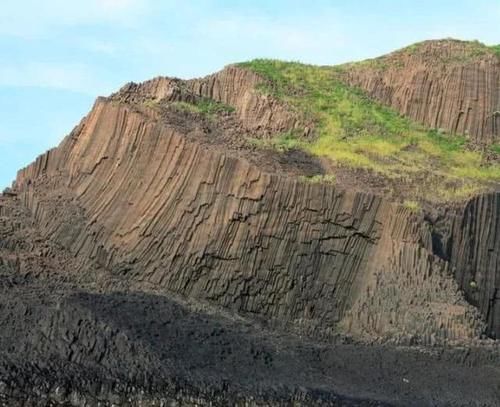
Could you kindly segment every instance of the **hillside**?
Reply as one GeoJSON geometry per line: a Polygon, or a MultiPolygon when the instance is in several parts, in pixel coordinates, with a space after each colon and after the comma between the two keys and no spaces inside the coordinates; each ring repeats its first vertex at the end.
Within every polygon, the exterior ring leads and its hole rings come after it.
{"type": "Polygon", "coordinates": [[[499,138],[500,118],[500,60],[496,51],[479,44],[454,41],[440,41],[417,44],[381,58],[335,67],[318,67],[278,61],[258,60],[238,65],[256,72],[268,80],[259,87],[263,91],[290,105],[314,131],[304,138],[301,130],[281,133],[256,144],[277,149],[301,148],[316,156],[330,159],[327,172],[342,183],[345,177],[350,182],[349,170],[356,170],[354,177],[358,179],[359,170],[370,171],[370,176],[363,176],[370,188],[386,196],[393,196],[413,207],[423,201],[443,203],[463,200],[478,193],[496,189],[500,178],[500,162],[497,142],[499,138]]]}
{"type": "Polygon", "coordinates": [[[451,40],[443,40],[418,43],[380,58],[346,66],[347,82],[365,90],[369,96],[432,128],[442,129],[453,134],[462,134],[473,143],[481,145],[498,145],[500,137],[500,105],[499,72],[500,45],[489,47],[476,41],[470,42],[451,40]]]}
{"type": "Polygon", "coordinates": [[[62,143],[19,172],[13,186],[0,197],[0,254],[2,326],[0,360],[0,395],[10,403],[35,402],[41,393],[47,399],[81,406],[118,403],[160,402],[270,405],[288,403],[343,405],[459,405],[478,402],[491,406],[500,401],[497,384],[500,325],[500,173],[498,121],[494,112],[499,108],[499,58],[495,48],[448,40],[418,44],[374,60],[334,67],[321,67],[263,59],[232,65],[208,77],[184,81],[163,76],[140,84],[130,83],[111,96],[98,98],[91,111],[62,143]]]}

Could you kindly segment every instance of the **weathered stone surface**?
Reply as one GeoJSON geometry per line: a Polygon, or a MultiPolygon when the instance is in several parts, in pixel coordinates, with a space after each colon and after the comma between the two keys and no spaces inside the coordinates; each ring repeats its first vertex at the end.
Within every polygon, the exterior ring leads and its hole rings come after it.
{"type": "Polygon", "coordinates": [[[80,132],[67,139],[61,147],[48,153],[19,174],[16,186],[25,205],[31,209],[49,237],[63,244],[77,255],[95,260],[104,267],[111,269],[122,268],[123,277],[147,281],[189,296],[210,300],[239,311],[259,314],[285,321],[301,321],[331,329],[342,316],[350,301],[380,232],[381,216],[389,210],[374,196],[338,191],[329,186],[312,184],[261,172],[243,160],[224,155],[214,149],[202,149],[172,129],[163,126],[123,107],[100,101],[84,124],[80,132]],[[62,195],[67,197],[62,205],[55,205],[53,200],[62,195]],[[47,180],[53,183],[53,193],[47,190],[47,180]],[[337,298],[332,294],[337,290],[343,293],[337,298]],[[81,219],[73,213],[82,211],[81,219]]]}
{"type": "Polygon", "coordinates": [[[498,337],[500,333],[500,203],[500,192],[480,196],[470,201],[464,209],[462,215],[454,219],[452,244],[449,250],[449,259],[455,271],[455,277],[464,291],[469,302],[477,306],[483,313],[487,320],[489,330],[488,334],[493,337],[498,337]]]}
{"type": "MultiPolygon", "coordinates": [[[[411,343],[433,344],[465,338],[477,338],[484,332],[485,328],[478,311],[465,301],[457,283],[453,277],[453,266],[433,252],[431,230],[421,217],[412,216],[408,209],[398,208],[387,217],[383,236],[378,243],[376,252],[370,264],[371,274],[365,278],[363,292],[345,319],[344,323],[349,331],[370,335],[376,334],[382,337],[405,340],[411,343]]],[[[494,272],[494,268],[489,271],[494,272]]]]}

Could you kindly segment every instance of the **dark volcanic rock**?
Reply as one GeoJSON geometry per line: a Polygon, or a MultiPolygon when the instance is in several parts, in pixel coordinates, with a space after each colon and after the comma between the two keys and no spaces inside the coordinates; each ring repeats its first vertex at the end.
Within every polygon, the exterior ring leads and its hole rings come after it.
{"type": "Polygon", "coordinates": [[[466,294],[466,298],[480,309],[486,317],[490,336],[495,337],[500,336],[500,271],[500,210],[500,192],[480,196],[469,202],[465,208],[462,216],[455,220],[453,244],[451,248],[450,260],[454,268],[456,277],[466,294]]]}
{"type": "MultiPolygon", "coordinates": [[[[72,405],[76,406],[119,405],[287,405],[294,403],[300,405],[382,406],[397,405],[495,405],[500,397],[498,385],[498,347],[446,348],[429,349],[359,344],[338,336],[322,342],[272,330],[269,326],[202,303],[189,302],[172,294],[166,295],[151,288],[138,291],[100,274],[90,262],[88,271],[95,277],[84,282],[60,266],[71,266],[71,258],[66,251],[40,239],[25,211],[17,212],[15,206],[9,217],[3,217],[5,227],[0,235],[4,243],[23,236],[24,249],[16,249],[17,260],[11,266],[0,266],[0,399],[6,406],[29,405],[72,405]],[[35,260],[42,251],[49,253],[43,273],[35,278],[27,267],[21,266],[35,260]],[[106,293],[99,292],[107,285],[106,293]]],[[[3,207],[12,208],[13,201],[10,197],[3,207]]]]}

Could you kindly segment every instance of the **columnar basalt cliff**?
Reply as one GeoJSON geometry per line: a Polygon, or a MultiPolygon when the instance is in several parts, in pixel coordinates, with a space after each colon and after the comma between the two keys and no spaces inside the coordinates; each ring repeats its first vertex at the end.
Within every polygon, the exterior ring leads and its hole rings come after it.
{"type": "Polygon", "coordinates": [[[414,45],[392,54],[349,67],[346,71],[346,82],[364,89],[371,97],[430,127],[444,129],[451,132],[469,135],[472,141],[483,144],[488,144],[500,141],[500,58],[492,52],[487,52],[482,45],[453,40],[430,41],[414,45]]]}
{"type": "MultiPolygon", "coordinates": [[[[138,112],[101,100],[80,128],[57,149],[48,153],[19,174],[16,186],[25,205],[31,209],[47,236],[63,245],[76,255],[96,261],[103,267],[122,274],[124,278],[148,282],[191,297],[212,301],[240,312],[251,313],[331,333],[361,293],[360,286],[375,272],[373,258],[402,260],[400,250],[422,262],[422,266],[410,265],[416,274],[415,281],[407,287],[412,291],[427,274],[435,276],[430,238],[421,231],[408,210],[397,215],[398,207],[369,194],[338,190],[331,186],[297,181],[291,178],[264,173],[243,159],[236,159],[188,141],[172,127],[151,120],[138,112]],[[395,248],[387,247],[380,238],[388,232],[395,248]],[[405,241],[414,241],[410,249],[401,248],[405,241]],[[53,191],[46,192],[49,181],[53,191]]],[[[430,282],[423,299],[435,290],[437,307],[445,307],[447,301],[458,294],[450,280],[448,288],[440,282],[430,282]]],[[[466,305],[459,309],[459,325],[467,322],[463,337],[479,336],[480,328],[466,305]]],[[[395,303],[383,311],[390,314],[400,307],[398,298],[406,298],[398,285],[390,301],[395,303]]],[[[388,261],[381,265],[384,277],[396,267],[396,276],[403,273],[407,264],[397,265],[388,261]]],[[[428,318],[437,318],[432,333],[440,336],[440,313],[428,312],[428,318]]],[[[410,333],[417,335],[433,326],[428,322],[425,326],[415,324],[410,333]]],[[[369,312],[358,312],[358,318],[371,318],[371,307],[369,312]]],[[[384,334],[384,327],[368,332],[384,334]]],[[[410,312],[426,312],[414,306],[410,312]]]]}
{"type": "MultiPolygon", "coordinates": [[[[159,405],[163,402],[273,405],[288,402],[353,405],[420,405],[436,401],[444,405],[471,401],[479,387],[486,406],[500,401],[492,376],[499,375],[498,343],[490,339],[500,334],[500,194],[487,193],[438,209],[428,204],[419,212],[373,191],[341,183],[311,182],[310,176],[325,176],[330,164],[306,151],[261,149],[250,140],[270,140],[276,133],[293,132],[306,139],[314,137],[314,124],[283,101],[258,91],[264,79],[243,67],[231,66],[207,78],[185,81],[162,77],[140,84],[128,84],[113,96],[98,99],[92,110],[63,142],[20,171],[12,187],[0,199],[0,255],[2,327],[9,334],[0,335],[6,354],[0,354],[0,395],[10,402],[30,402],[43,393],[51,400],[84,406],[99,402],[159,405]],[[343,380],[341,365],[363,366],[372,377],[384,363],[383,355],[419,366],[411,377],[422,385],[400,398],[400,376],[404,370],[394,370],[399,382],[388,385],[350,373],[343,380]],[[421,353],[407,355],[386,344],[442,346],[440,356],[421,353]],[[449,394],[441,394],[439,374],[459,376],[449,394]],[[242,364],[253,367],[249,375],[237,370],[242,364]],[[363,342],[384,342],[384,347],[366,347],[363,342]],[[31,368],[21,353],[37,361],[31,368]],[[474,376],[468,376],[466,364],[473,365],[474,376]],[[45,379],[35,370],[41,367],[47,371],[45,379]],[[27,338],[15,344],[12,339],[15,335],[27,338]],[[435,374],[426,372],[426,365],[435,366],[435,374]],[[12,323],[21,314],[22,323],[12,323]]],[[[438,105],[430,97],[423,114],[411,95],[404,108],[395,94],[415,95],[415,90],[381,90],[380,85],[405,64],[369,77],[365,67],[350,70],[349,82],[364,87],[372,96],[429,125],[469,132],[480,143],[496,140],[498,127],[484,113],[499,101],[491,85],[471,84],[479,95],[465,119],[456,120],[450,87],[467,86],[464,77],[428,68],[431,93],[440,93],[438,105]]],[[[499,75],[493,60],[489,60],[491,75],[499,75]]],[[[412,86],[426,91],[429,86],[415,82],[412,86]]]]}
{"type": "Polygon", "coordinates": [[[470,201],[465,208],[462,216],[455,219],[454,232],[449,258],[455,272],[455,276],[464,291],[469,302],[477,306],[484,314],[489,327],[491,336],[496,337],[500,334],[500,272],[500,241],[499,237],[500,225],[500,193],[494,193],[480,196],[470,201]]]}
{"type": "Polygon", "coordinates": [[[20,173],[16,186],[25,205],[31,209],[49,237],[65,245],[75,254],[98,261],[102,266],[121,273],[124,277],[149,282],[189,296],[211,300],[236,310],[287,320],[305,320],[331,330],[342,316],[351,299],[379,235],[383,217],[389,210],[377,197],[351,192],[338,192],[332,187],[307,183],[262,172],[242,159],[236,159],[188,141],[174,129],[154,122],[127,108],[100,101],[79,131],[66,140],[64,145],[42,157],[33,165],[20,173]],[[61,227],[60,221],[79,209],[84,213],[80,219],[71,218],[72,227],[61,227]],[[72,196],[68,205],[54,205],[54,197],[62,194],[72,196]],[[39,190],[46,190],[46,180],[53,182],[53,192],[42,197],[39,190]],[[343,293],[337,299],[333,294],[337,290],[343,293]]]}

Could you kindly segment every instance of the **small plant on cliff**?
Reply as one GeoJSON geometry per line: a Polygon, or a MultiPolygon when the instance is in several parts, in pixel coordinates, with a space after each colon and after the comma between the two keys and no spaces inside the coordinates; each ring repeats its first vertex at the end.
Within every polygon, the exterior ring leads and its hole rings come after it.
{"type": "Polygon", "coordinates": [[[266,139],[260,139],[252,138],[248,139],[249,143],[255,146],[263,148],[268,148],[283,152],[295,149],[301,148],[303,141],[298,137],[296,133],[291,131],[274,135],[276,136],[266,139]]]}
{"type": "Polygon", "coordinates": [[[158,102],[152,99],[146,99],[142,104],[146,107],[151,108],[149,109],[154,109],[158,108],[159,104],[158,102]]]}
{"type": "Polygon", "coordinates": [[[224,113],[230,113],[234,112],[235,108],[226,104],[209,99],[203,99],[196,103],[197,108],[199,109],[201,113],[211,115],[219,114],[224,113]]]}
{"type": "Polygon", "coordinates": [[[421,206],[419,203],[419,202],[412,200],[406,200],[403,202],[403,206],[411,211],[416,213],[420,211],[421,210],[421,206]]]}
{"type": "Polygon", "coordinates": [[[226,113],[230,113],[234,112],[234,107],[209,99],[201,99],[191,103],[183,101],[174,102],[170,104],[178,109],[189,112],[201,114],[210,117],[220,114],[226,113]]]}
{"type": "Polygon", "coordinates": [[[335,184],[336,182],[336,176],[333,174],[317,174],[319,175],[309,176],[311,177],[304,176],[300,177],[300,180],[306,182],[317,184],[318,183],[331,184],[335,184]]]}

